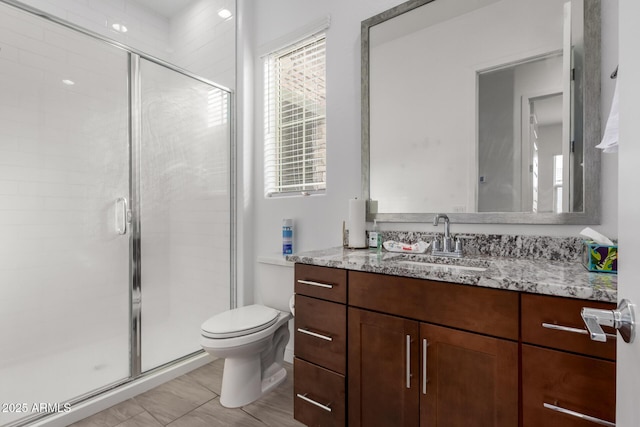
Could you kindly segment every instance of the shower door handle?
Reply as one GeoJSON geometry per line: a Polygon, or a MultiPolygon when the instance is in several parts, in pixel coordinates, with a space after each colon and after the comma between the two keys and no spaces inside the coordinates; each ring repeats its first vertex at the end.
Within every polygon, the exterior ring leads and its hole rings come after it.
{"type": "Polygon", "coordinates": [[[115,226],[116,232],[120,235],[125,235],[127,232],[127,225],[130,220],[130,212],[128,208],[127,198],[121,197],[116,200],[115,209],[115,226]]]}

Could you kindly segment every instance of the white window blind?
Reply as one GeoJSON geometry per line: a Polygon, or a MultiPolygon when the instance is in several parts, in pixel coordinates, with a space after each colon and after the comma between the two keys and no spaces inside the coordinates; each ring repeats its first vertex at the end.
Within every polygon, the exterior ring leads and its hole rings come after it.
{"type": "Polygon", "coordinates": [[[325,191],[326,185],[326,136],[325,35],[322,33],[266,56],[265,64],[265,196],[272,196],[278,194],[299,192],[306,193],[325,191]]]}

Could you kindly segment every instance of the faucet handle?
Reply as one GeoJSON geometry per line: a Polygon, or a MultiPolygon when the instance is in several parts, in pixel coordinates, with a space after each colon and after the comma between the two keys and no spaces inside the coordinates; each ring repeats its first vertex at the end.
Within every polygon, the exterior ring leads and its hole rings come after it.
{"type": "Polygon", "coordinates": [[[432,252],[436,252],[441,250],[441,247],[439,237],[437,234],[436,237],[435,235],[431,244],[432,250],[432,252]]]}
{"type": "Polygon", "coordinates": [[[455,242],[455,252],[460,253],[462,253],[463,249],[463,243],[461,238],[460,237],[456,237],[455,242]]]}

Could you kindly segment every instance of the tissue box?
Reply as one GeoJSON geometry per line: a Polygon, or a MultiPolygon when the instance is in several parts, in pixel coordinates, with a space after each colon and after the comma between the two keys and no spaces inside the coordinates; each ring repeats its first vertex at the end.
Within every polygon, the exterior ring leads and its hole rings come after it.
{"type": "Polygon", "coordinates": [[[592,241],[585,240],[583,243],[582,264],[590,271],[594,272],[617,273],[617,245],[609,246],[596,243],[592,241]]]}

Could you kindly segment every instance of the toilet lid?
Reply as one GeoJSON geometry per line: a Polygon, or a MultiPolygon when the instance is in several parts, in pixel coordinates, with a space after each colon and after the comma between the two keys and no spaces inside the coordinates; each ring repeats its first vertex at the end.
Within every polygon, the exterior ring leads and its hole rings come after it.
{"type": "Polygon", "coordinates": [[[268,327],[275,323],[278,319],[279,311],[272,308],[255,304],[226,311],[212,317],[203,323],[201,329],[204,336],[211,338],[227,338],[240,336],[250,334],[259,331],[268,327]]]}

